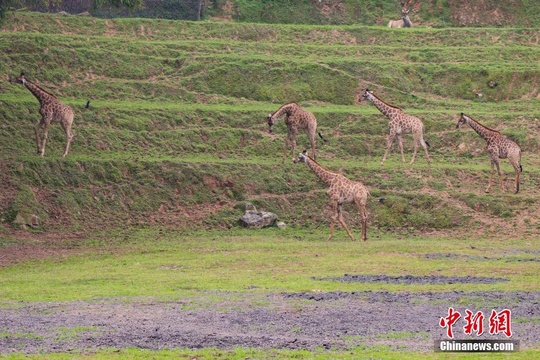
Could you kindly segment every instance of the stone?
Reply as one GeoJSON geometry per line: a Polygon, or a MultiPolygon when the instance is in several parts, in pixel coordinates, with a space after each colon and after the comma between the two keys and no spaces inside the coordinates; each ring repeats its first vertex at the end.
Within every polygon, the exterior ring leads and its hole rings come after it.
{"type": "Polygon", "coordinates": [[[277,219],[277,215],[273,213],[269,212],[261,211],[257,211],[254,205],[250,203],[246,203],[246,209],[245,213],[239,220],[240,225],[247,228],[261,228],[271,226],[274,224],[277,219]]]}
{"type": "Polygon", "coordinates": [[[14,221],[12,222],[17,225],[18,225],[23,229],[27,229],[29,226],[33,228],[36,228],[40,226],[40,220],[38,216],[36,215],[23,212],[18,212],[14,221]]]}
{"type": "Polygon", "coordinates": [[[287,225],[282,221],[281,221],[276,224],[278,228],[282,229],[286,228],[287,225]]]}

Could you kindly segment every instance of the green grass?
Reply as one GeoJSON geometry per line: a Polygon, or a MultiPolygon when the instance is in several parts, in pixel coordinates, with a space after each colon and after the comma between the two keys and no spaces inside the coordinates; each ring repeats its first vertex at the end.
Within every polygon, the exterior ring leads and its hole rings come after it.
{"type": "Polygon", "coordinates": [[[509,251],[518,251],[525,257],[525,250],[533,250],[534,246],[530,241],[522,240],[465,239],[461,240],[440,238],[407,237],[406,241],[378,232],[371,232],[368,242],[351,242],[343,231],[337,232],[335,241],[324,242],[329,229],[322,227],[315,231],[295,228],[265,230],[257,234],[247,230],[238,230],[222,233],[194,233],[178,234],[151,230],[129,231],[122,236],[87,239],[78,246],[83,254],[71,256],[63,260],[55,259],[28,262],[2,269],[0,273],[2,297],[4,304],[16,301],[58,301],[115,297],[143,297],[151,293],[158,298],[171,299],[190,291],[290,292],[383,290],[401,292],[495,290],[509,291],[518,290],[537,291],[539,264],[530,262],[506,261],[509,251]],[[397,284],[347,283],[314,280],[313,278],[337,277],[356,273],[360,274],[471,276],[488,273],[490,277],[505,277],[510,281],[491,284],[401,285],[397,284]],[[428,258],[425,254],[454,253],[464,256],[450,259],[428,258]],[[501,259],[496,261],[482,261],[484,256],[501,259]]]}
{"type": "MultiPolygon", "coordinates": [[[[382,346],[360,347],[351,350],[343,351],[318,350],[314,351],[300,350],[271,350],[267,351],[254,349],[246,349],[242,348],[231,350],[208,349],[198,350],[171,350],[151,351],[138,349],[104,350],[93,352],[62,354],[47,354],[47,358],[56,360],[67,359],[76,359],[80,360],[91,359],[127,359],[131,360],[152,358],[157,360],[166,359],[219,359],[242,360],[247,358],[262,359],[326,359],[330,358],[335,359],[379,359],[400,360],[405,356],[416,359],[505,359],[509,358],[516,359],[530,359],[537,355],[535,350],[522,351],[510,354],[500,353],[485,354],[471,353],[459,354],[410,352],[405,354],[401,351],[394,351],[382,346]]],[[[28,355],[14,354],[2,358],[14,360],[21,359],[40,359],[42,355],[28,355]]]]}
{"type": "MultiPolygon", "coordinates": [[[[157,352],[135,349],[128,349],[119,351],[111,350],[104,350],[89,354],[53,354],[47,356],[51,359],[114,359],[118,358],[125,359],[145,359],[150,356],[154,359],[236,359],[240,360],[248,358],[265,359],[326,359],[330,357],[334,359],[357,359],[361,358],[398,360],[403,359],[404,353],[400,351],[393,351],[380,346],[371,348],[360,348],[347,351],[328,351],[322,350],[310,352],[305,350],[282,350],[264,351],[252,349],[219,350],[215,349],[195,350],[164,350],[157,352]]],[[[418,359],[505,359],[509,357],[513,359],[530,359],[536,355],[535,351],[529,350],[511,354],[455,354],[441,353],[429,354],[418,352],[407,353],[407,357],[418,359]]],[[[12,355],[6,359],[32,359],[41,357],[29,355],[25,356],[12,355]]]]}

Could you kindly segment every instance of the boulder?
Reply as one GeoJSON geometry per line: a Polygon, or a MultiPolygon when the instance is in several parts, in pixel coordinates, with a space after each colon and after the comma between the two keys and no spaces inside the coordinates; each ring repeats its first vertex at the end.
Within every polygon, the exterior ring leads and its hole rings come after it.
{"type": "Polygon", "coordinates": [[[274,224],[277,219],[277,215],[271,212],[259,211],[251,203],[247,203],[245,213],[239,220],[240,225],[247,228],[261,228],[271,226],[274,224]]]}
{"type": "Polygon", "coordinates": [[[40,220],[38,216],[36,215],[23,212],[18,212],[14,221],[12,222],[16,225],[17,225],[23,229],[28,229],[28,227],[37,228],[40,224],[40,220]]]}

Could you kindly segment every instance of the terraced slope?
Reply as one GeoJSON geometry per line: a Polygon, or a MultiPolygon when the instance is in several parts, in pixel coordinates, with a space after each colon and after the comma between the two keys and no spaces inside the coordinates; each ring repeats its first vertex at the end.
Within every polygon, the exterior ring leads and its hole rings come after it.
{"type": "MultiPolygon", "coordinates": [[[[36,14],[18,14],[10,18],[0,33],[0,73],[14,75],[21,71],[76,109],[75,141],[67,159],[60,158],[64,137],[58,125],[51,130],[45,158],[36,156],[32,129],[39,117],[37,100],[24,88],[2,81],[0,87],[1,226],[4,232],[11,231],[14,218],[19,211],[34,213],[42,219],[41,231],[85,231],[96,228],[153,224],[210,228],[235,226],[246,199],[267,210],[276,212],[282,220],[293,225],[327,226],[328,218],[324,189],[307,168],[281,162],[286,131],[282,120],[270,136],[263,118],[285,102],[296,101],[314,113],[329,143],[319,147],[320,163],[364,182],[371,190],[371,226],[387,231],[408,231],[485,232],[526,235],[539,233],[539,172],[538,105],[540,71],[538,41],[540,31],[531,29],[406,29],[402,31],[376,27],[285,26],[205,22],[182,22],[132,19],[106,20],[36,14]],[[368,86],[387,101],[423,119],[434,165],[429,169],[421,153],[414,166],[402,166],[395,147],[384,168],[379,166],[388,129],[387,120],[370,104],[355,104],[355,93],[368,86]],[[469,129],[455,130],[456,114],[462,112],[513,137],[523,148],[522,192],[516,196],[495,188],[489,196],[483,193],[490,172],[483,141],[469,129]],[[89,99],[90,109],[83,108],[89,99]]],[[[512,181],[511,168],[504,160],[503,167],[509,189],[512,181]]],[[[405,137],[407,160],[411,157],[412,138],[405,137]]],[[[309,144],[302,133],[298,139],[300,148],[309,144]]],[[[355,222],[354,212],[348,221],[355,222]]]]}

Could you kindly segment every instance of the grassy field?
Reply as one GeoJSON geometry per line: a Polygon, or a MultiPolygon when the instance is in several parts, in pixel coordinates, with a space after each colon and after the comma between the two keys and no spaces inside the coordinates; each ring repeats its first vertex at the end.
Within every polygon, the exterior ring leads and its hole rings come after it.
{"type": "Polygon", "coordinates": [[[313,278],[339,277],[345,274],[386,274],[394,276],[404,275],[485,276],[507,278],[511,281],[492,284],[474,284],[475,290],[513,291],[518,290],[538,290],[538,265],[530,265],[531,254],[538,248],[531,240],[455,239],[424,237],[397,238],[376,231],[368,242],[350,242],[344,232],[336,242],[319,241],[326,230],[270,229],[256,235],[247,230],[231,230],[224,235],[220,232],[181,233],[152,230],[127,231],[123,235],[111,233],[102,239],[87,239],[93,245],[81,253],[67,257],[60,262],[54,258],[4,269],[2,298],[6,301],[61,301],[112,297],[142,297],[150,295],[164,299],[175,298],[191,291],[210,291],[285,292],[383,290],[399,292],[410,291],[466,291],[471,289],[471,284],[445,284],[429,285],[340,283],[335,281],[314,281],[313,278]],[[428,256],[434,254],[456,254],[446,259],[428,256]],[[114,243],[119,236],[125,240],[114,243]]]}
{"type": "MultiPolygon", "coordinates": [[[[219,290],[249,293],[356,291],[424,292],[463,291],[539,291],[540,174],[539,103],[540,68],[537,41],[540,30],[527,28],[393,29],[357,26],[268,25],[244,23],[190,22],[130,19],[106,20],[37,14],[12,14],[0,31],[0,73],[15,76],[21,71],[75,109],[75,139],[69,156],[60,158],[65,140],[59,126],[52,126],[44,158],[36,156],[33,129],[38,118],[38,102],[24,87],[0,81],[0,296],[2,308],[20,303],[118,298],[127,301],[148,296],[160,301],[189,297],[191,293],[219,290]],[[281,119],[269,135],[264,116],[293,100],[313,112],[329,143],[317,145],[321,165],[361,181],[370,188],[368,242],[351,242],[339,227],[334,241],[327,243],[330,212],[324,187],[303,164],[281,163],[287,129],[281,119]],[[402,165],[396,144],[383,168],[380,164],[388,130],[388,120],[369,103],[355,104],[355,94],[368,86],[385,100],[424,120],[433,163],[429,168],[421,152],[414,165],[402,165]],[[495,183],[490,195],[483,192],[489,178],[489,162],[484,143],[470,128],[454,129],[460,111],[514,138],[524,151],[521,193],[502,192],[495,183]],[[510,281],[490,284],[401,285],[397,284],[360,284],[313,280],[347,274],[474,276],[503,277],[510,281]],[[243,230],[237,224],[247,201],[276,214],[287,224],[287,229],[243,230]],[[23,230],[13,223],[18,213],[35,214],[41,219],[38,228],[23,230]],[[446,259],[432,254],[453,254],[446,259]]],[[[325,358],[329,352],[212,350],[151,352],[151,357],[210,358],[325,358]]],[[[403,353],[383,348],[330,353],[334,357],[402,358],[403,353]]],[[[147,351],[123,350],[119,353],[102,352],[88,357],[145,358],[147,351]]],[[[360,224],[351,206],[345,217],[358,238],[360,224]]],[[[513,171],[505,159],[501,161],[507,187],[512,190],[513,171]]],[[[406,160],[412,156],[412,138],[405,136],[406,160]]],[[[538,356],[538,347],[521,352],[518,357],[538,356]]],[[[309,144],[303,133],[298,135],[299,152],[309,144]]],[[[413,357],[448,358],[440,355],[414,353],[413,357]]]]}

